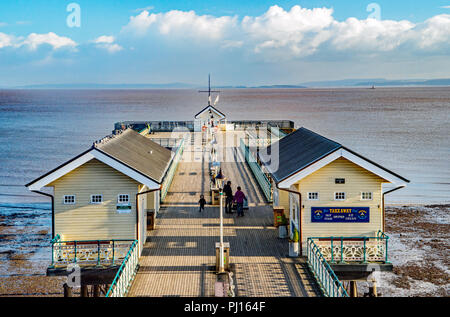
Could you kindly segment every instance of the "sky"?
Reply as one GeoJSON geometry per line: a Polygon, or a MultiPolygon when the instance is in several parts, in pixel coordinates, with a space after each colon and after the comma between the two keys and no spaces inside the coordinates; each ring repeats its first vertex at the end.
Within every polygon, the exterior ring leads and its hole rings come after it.
{"type": "Polygon", "coordinates": [[[358,1],[285,1],[251,0],[205,1],[79,0],[75,1],[57,0],[1,0],[0,5],[0,87],[37,84],[105,83],[110,84],[161,83],[180,82],[198,84],[206,82],[207,73],[212,73],[214,85],[245,85],[296,84],[312,81],[359,78],[414,79],[450,78],[450,1],[433,0],[423,1],[400,0],[358,1]]]}

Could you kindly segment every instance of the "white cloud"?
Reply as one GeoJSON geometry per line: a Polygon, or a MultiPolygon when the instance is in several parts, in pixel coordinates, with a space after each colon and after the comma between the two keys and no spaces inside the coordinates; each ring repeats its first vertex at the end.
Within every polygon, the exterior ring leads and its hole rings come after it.
{"type": "Polygon", "coordinates": [[[343,22],[334,21],[332,29],[331,42],[335,49],[339,51],[349,50],[363,52],[384,52],[394,50],[409,40],[412,35],[411,32],[416,25],[408,21],[402,21],[380,20],[373,19],[359,20],[355,18],[350,18],[343,22]]]}
{"type": "Polygon", "coordinates": [[[424,49],[429,49],[438,48],[442,45],[448,46],[450,42],[450,14],[441,14],[433,17],[427,20],[421,25],[417,29],[418,36],[416,42],[419,48],[424,49]]]}
{"type": "Polygon", "coordinates": [[[153,28],[161,35],[179,37],[177,36],[192,38],[217,40],[226,36],[236,25],[237,17],[224,16],[220,17],[216,17],[208,15],[198,15],[193,11],[184,11],[174,10],[164,13],[150,13],[145,10],[138,15],[130,17],[130,21],[123,29],[123,31],[133,33],[139,36],[144,35],[153,28]]]}
{"type": "Polygon", "coordinates": [[[13,44],[14,38],[11,36],[0,32],[0,49],[4,47],[12,46],[13,44]]]}
{"type": "Polygon", "coordinates": [[[43,44],[47,44],[53,47],[53,49],[59,49],[64,47],[73,48],[77,47],[77,43],[71,39],[67,37],[59,36],[52,32],[45,34],[41,34],[33,33],[29,34],[19,45],[20,46],[24,45],[29,47],[32,50],[36,50],[39,46],[43,44]]]}
{"type": "Polygon", "coordinates": [[[124,48],[115,42],[115,36],[110,36],[104,35],[97,38],[93,41],[99,49],[100,48],[107,50],[110,53],[114,53],[122,50],[124,48]]]}
{"type": "Polygon", "coordinates": [[[303,56],[311,54],[316,50],[318,46],[329,38],[327,30],[334,20],[332,16],[333,10],[325,8],[306,9],[297,5],[292,7],[290,11],[286,11],[282,8],[276,5],[269,8],[266,13],[258,17],[244,17],[241,24],[242,29],[255,43],[254,51],[258,53],[269,50],[283,51],[284,55],[291,54],[303,56]]]}

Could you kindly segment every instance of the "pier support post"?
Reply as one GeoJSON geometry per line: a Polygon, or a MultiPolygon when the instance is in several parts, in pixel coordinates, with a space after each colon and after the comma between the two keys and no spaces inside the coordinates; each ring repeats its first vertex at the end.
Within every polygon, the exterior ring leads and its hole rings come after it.
{"type": "Polygon", "coordinates": [[[96,297],[100,297],[100,285],[93,285],[93,296],[96,297]]]}
{"type": "Polygon", "coordinates": [[[81,288],[80,293],[80,297],[88,297],[88,286],[86,285],[82,285],[81,288]]]}
{"type": "Polygon", "coordinates": [[[350,282],[350,297],[358,297],[357,284],[357,282],[353,280],[351,281],[350,282]]]}
{"type": "Polygon", "coordinates": [[[64,297],[72,297],[72,287],[70,287],[66,284],[68,283],[64,283],[63,287],[64,289],[64,297]]]}

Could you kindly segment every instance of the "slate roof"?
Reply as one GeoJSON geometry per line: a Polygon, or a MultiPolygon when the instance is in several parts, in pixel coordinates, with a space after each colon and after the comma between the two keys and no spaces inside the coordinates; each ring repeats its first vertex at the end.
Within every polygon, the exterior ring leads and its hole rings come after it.
{"type": "MultiPolygon", "coordinates": [[[[270,171],[274,179],[277,183],[293,175],[330,154],[340,149],[344,149],[349,152],[384,170],[391,174],[396,176],[407,182],[408,180],[395,173],[349,149],[338,143],[303,127],[286,136],[268,147],[266,151],[260,151],[259,156],[262,162],[268,161],[264,153],[271,154],[272,148],[278,142],[279,150],[279,165],[277,171],[270,171]]],[[[270,161],[265,164],[269,169],[270,161]]]]}
{"type": "Polygon", "coordinates": [[[131,129],[128,129],[120,134],[113,137],[107,141],[95,143],[94,147],[105,154],[135,170],[159,183],[161,183],[164,176],[170,164],[172,156],[172,152],[131,129]]]}

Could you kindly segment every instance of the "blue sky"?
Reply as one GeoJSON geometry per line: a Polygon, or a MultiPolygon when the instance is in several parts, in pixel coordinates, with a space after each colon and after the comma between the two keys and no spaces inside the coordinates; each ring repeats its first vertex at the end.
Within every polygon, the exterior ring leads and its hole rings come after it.
{"type": "Polygon", "coordinates": [[[215,73],[218,84],[229,85],[279,84],[350,78],[435,78],[450,77],[450,1],[343,1],[268,1],[264,0],[244,1],[119,1],[81,0],[75,1],[53,0],[2,0],[0,7],[0,86],[8,86],[45,83],[79,83],[83,82],[114,83],[202,82],[208,72],[215,73]],[[68,14],[65,7],[72,2],[79,4],[81,26],[70,28],[66,22],[68,14]],[[375,11],[367,12],[367,5],[375,3],[375,11]],[[380,16],[369,16],[379,10],[380,16]]]}

